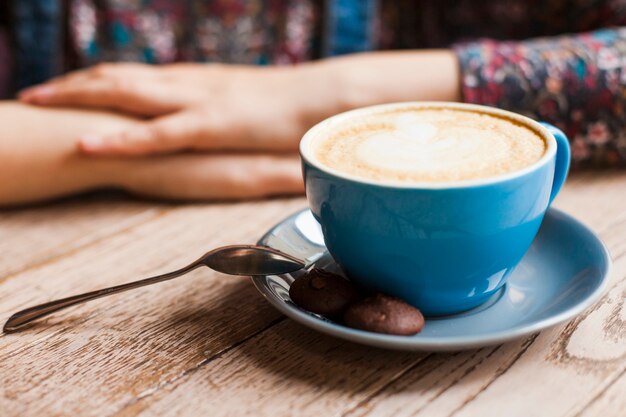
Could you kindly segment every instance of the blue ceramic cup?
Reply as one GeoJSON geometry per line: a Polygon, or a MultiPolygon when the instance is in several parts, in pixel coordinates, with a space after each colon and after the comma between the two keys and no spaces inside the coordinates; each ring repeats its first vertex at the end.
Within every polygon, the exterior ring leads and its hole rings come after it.
{"type": "Polygon", "coordinates": [[[366,288],[401,298],[420,309],[425,315],[446,315],[468,310],[484,302],[506,283],[507,278],[528,250],[541,224],[544,214],[564,183],[569,169],[570,151],[566,136],[558,129],[517,114],[489,107],[455,103],[419,102],[391,104],[360,109],[337,115],[318,124],[306,133],[300,144],[306,193],[311,210],[321,226],[328,251],[351,279],[366,288]],[[442,184],[436,183],[411,184],[369,180],[343,173],[322,164],[315,158],[312,145],[321,133],[352,117],[402,108],[406,106],[466,110],[502,117],[530,128],[545,140],[546,150],[540,160],[523,169],[485,179],[442,184]]]}

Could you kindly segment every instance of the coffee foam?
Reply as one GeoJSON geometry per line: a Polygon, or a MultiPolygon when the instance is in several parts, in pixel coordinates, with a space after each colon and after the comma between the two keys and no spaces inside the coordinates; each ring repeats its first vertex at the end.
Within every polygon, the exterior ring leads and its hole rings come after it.
{"type": "Polygon", "coordinates": [[[322,164],[341,172],[372,180],[410,182],[451,182],[487,178],[522,169],[539,160],[546,151],[546,143],[540,134],[529,127],[515,120],[480,111],[444,108],[409,108],[355,116],[321,130],[313,142],[315,156],[322,164]]]}

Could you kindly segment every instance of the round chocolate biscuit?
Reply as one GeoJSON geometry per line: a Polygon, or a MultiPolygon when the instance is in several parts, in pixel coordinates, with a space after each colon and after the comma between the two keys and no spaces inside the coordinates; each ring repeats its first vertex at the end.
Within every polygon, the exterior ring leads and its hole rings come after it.
{"type": "Polygon", "coordinates": [[[310,271],[306,274],[296,279],[290,286],[289,293],[291,300],[297,305],[305,310],[331,318],[339,318],[346,308],[352,303],[359,299],[359,294],[355,286],[343,277],[339,275],[315,268],[310,271]]]}
{"type": "Polygon", "coordinates": [[[397,298],[385,295],[380,293],[353,304],[344,313],[344,322],[347,326],[367,331],[397,335],[412,335],[420,332],[424,325],[424,318],[421,312],[414,307],[397,298]]]}

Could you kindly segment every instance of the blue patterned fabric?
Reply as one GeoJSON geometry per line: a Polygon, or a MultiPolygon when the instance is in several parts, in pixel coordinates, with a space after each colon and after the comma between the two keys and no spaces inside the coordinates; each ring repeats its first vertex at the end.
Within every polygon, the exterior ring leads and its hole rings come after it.
{"type": "Polygon", "coordinates": [[[325,56],[331,56],[374,50],[374,34],[375,18],[378,12],[378,0],[326,0],[325,14],[326,24],[324,35],[324,48],[323,52],[325,56]]]}
{"type": "MultiPolygon", "coordinates": [[[[62,0],[13,0],[13,9],[16,31],[16,49],[17,75],[16,85],[17,89],[42,82],[59,73],[63,54],[61,49],[62,19],[62,0]]],[[[367,51],[375,49],[375,37],[374,28],[380,0],[326,0],[324,9],[326,26],[324,30],[322,56],[332,56],[367,51]]],[[[128,38],[122,26],[112,28],[117,39],[123,41],[128,38]]]]}
{"type": "Polygon", "coordinates": [[[13,0],[12,5],[13,17],[15,24],[16,84],[18,89],[34,84],[42,82],[59,73],[62,65],[61,35],[62,15],[61,0],[13,0]]]}

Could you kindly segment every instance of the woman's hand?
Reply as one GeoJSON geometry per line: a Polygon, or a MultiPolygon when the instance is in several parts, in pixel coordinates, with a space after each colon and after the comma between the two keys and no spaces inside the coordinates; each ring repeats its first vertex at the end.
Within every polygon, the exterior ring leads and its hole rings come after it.
{"type": "Polygon", "coordinates": [[[355,55],[288,67],[255,67],[212,64],[180,64],[157,67],[138,64],[106,64],[75,72],[22,92],[19,99],[28,103],[47,106],[64,105],[112,109],[149,118],[131,129],[108,135],[85,135],[80,142],[81,150],[91,154],[116,155],[141,155],[189,149],[206,150],[264,151],[273,152],[294,151],[303,133],[315,123],[329,116],[352,108],[394,101],[435,100],[447,101],[460,99],[458,63],[454,54],[447,50],[384,52],[355,55]]]}
{"type": "Polygon", "coordinates": [[[176,200],[237,200],[263,198],[282,195],[298,195],[304,192],[299,156],[295,155],[247,154],[183,154],[166,156],[119,159],[110,165],[108,171],[109,183],[134,194],[149,197],[176,200]]]}
{"type": "Polygon", "coordinates": [[[22,92],[19,97],[23,102],[46,106],[73,106],[112,109],[135,115],[151,118],[123,132],[102,136],[93,134],[82,137],[79,145],[85,152],[102,154],[139,155],[188,149],[218,151],[295,151],[302,134],[313,123],[326,116],[317,110],[319,100],[330,102],[323,97],[324,89],[311,90],[310,67],[276,67],[272,68],[197,64],[180,64],[160,67],[138,64],[102,64],[86,70],[75,72],[22,92]]]}
{"type": "Polygon", "coordinates": [[[106,112],[79,110],[38,108],[0,100],[0,120],[7,120],[0,128],[0,205],[22,204],[98,188],[120,188],[139,195],[162,198],[188,200],[260,198],[275,195],[302,194],[303,188],[299,159],[296,155],[278,154],[182,154],[125,158],[92,158],[76,152],[75,137],[87,131],[107,136],[134,129],[139,122],[134,118],[106,112]]]}

